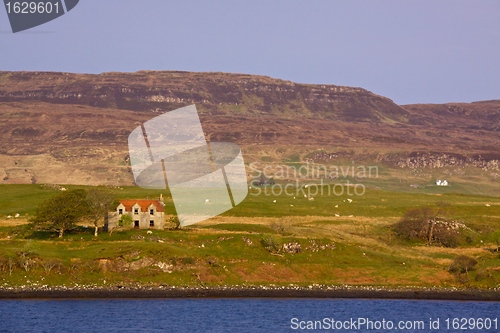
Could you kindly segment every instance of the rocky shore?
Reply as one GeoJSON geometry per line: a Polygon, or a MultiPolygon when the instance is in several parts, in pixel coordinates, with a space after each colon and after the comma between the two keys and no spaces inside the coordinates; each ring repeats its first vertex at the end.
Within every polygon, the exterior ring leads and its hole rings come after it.
{"type": "Polygon", "coordinates": [[[127,287],[118,285],[107,287],[92,287],[80,286],[76,287],[12,288],[0,288],[0,299],[69,299],[80,298],[84,299],[129,298],[352,298],[375,299],[406,299],[439,300],[482,301],[500,301],[500,289],[487,289],[427,288],[406,288],[392,289],[379,287],[339,286],[323,286],[319,285],[303,286],[248,286],[186,287],[164,286],[142,287],[127,287]]]}

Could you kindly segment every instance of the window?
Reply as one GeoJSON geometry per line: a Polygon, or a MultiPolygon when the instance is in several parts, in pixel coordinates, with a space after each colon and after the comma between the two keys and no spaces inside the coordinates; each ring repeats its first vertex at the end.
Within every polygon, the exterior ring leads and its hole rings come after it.
{"type": "Polygon", "coordinates": [[[149,226],[152,227],[154,227],[154,220],[150,220],[149,226]]]}
{"type": "Polygon", "coordinates": [[[122,215],[123,213],[123,209],[119,209],[118,213],[120,214],[118,215],[122,215]]]}
{"type": "Polygon", "coordinates": [[[134,214],[139,214],[139,209],[138,208],[134,208],[134,214]]]}
{"type": "Polygon", "coordinates": [[[139,220],[135,220],[134,223],[134,228],[139,228],[139,220]]]}
{"type": "Polygon", "coordinates": [[[154,215],[154,209],[150,209],[150,215],[154,215]]]}

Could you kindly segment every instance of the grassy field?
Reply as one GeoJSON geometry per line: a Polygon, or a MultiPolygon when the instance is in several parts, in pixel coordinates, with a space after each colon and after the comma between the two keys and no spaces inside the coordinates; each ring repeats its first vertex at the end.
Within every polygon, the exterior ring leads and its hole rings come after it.
{"type": "MultiPolygon", "coordinates": [[[[449,193],[449,189],[431,188],[426,192],[394,192],[367,187],[363,196],[335,195],[331,186],[316,187],[288,188],[292,195],[273,195],[271,187],[252,188],[243,203],[222,215],[196,225],[177,230],[152,231],[149,235],[146,230],[125,230],[93,237],[92,228],[81,227],[59,239],[54,233],[32,232],[24,225],[15,225],[7,216],[19,213],[24,220],[34,213],[38,204],[60,191],[41,185],[1,185],[0,190],[0,277],[0,286],[8,286],[146,285],[213,286],[226,285],[314,285],[312,284],[439,287],[464,286],[483,288],[497,287],[500,283],[500,258],[490,237],[493,231],[500,229],[500,198],[483,196],[449,193]],[[454,248],[428,246],[423,242],[398,240],[391,228],[409,208],[438,205],[442,203],[450,205],[449,218],[463,222],[472,229],[470,242],[454,248]],[[478,261],[474,269],[464,274],[455,274],[448,271],[450,264],[458,255],[467,255],[478,261]],[[285,251],[284,246],[290,248],[300,247],[300,251],[285,251]]],[[[155,198],[162,192],[166,200],[166,209],[168,216],[176,211],[167,191],[150,191],[134,187],[111,188],[118,199],[133,198],[155,198]]],[[[87,188],[83,186],[64,186],[69,189],[87,188]]]]}

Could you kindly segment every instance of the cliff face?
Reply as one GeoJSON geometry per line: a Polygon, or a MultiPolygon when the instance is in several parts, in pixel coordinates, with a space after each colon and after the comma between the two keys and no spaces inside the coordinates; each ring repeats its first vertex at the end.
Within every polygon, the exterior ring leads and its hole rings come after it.
{"type": "Polygon", "coordinates": [[[388,99],[374,94],[365,89],[330,85],[306,85],[266,77],[237,74],[176,72],[153,72],[144,71],[135,73],[105,73],[98,75],[40,72],[0,72],[0,102],[35,101],[57,104],[83,105],[101,108],[108,108],[144,112],[164,112],[190,104],[196,104],[202,112],[207,112],[213,115],[236,113],[240,115],[309,116],[317,118],[347,121],[381,121],[385,120],[406,121],[410,113],[388,99]]]}
{"type": "Polygon", "coordinates": [[[500,132],[500,100],[494,100],[490,101],[484,101],[469,103],[426,104],[420,104],[408,105],[402,106],[411,113],[410,122],[417,125],[425,125],[442,128],[458,127],[467,130],[480,130],[496,132],[500,132]]]}
{"type": "Polygon", "coordinates": [[[205,133],[209,140],[235,142],[242,146],[246,161],[260,160],[262,156],[272,155],[273,161],[285,161],[292,155],[298,155],[304,161],[311,152],[320,151],[328,154],[340,151],[353,150],[344,158],[382,161],[395,168],[425,167],[437,159],[446,165],[473,165],[479,168],[485,163],[497,160],[500,143],[500,101],[435,105],[414,105],[398,106],[389,99],[360,88],[325,85],[300,84],[266,77],[240,74],[168,72],[106,73],[98,75],[38,72],[0,72],[0,143],[0,183],[38,183],[133,184],[128,164],[127,147],[127,135],[140,124],[162,113],[194,103],[198,108],[205,133]],[[460,154],[459,162],[434,156],[459,156],[454,154],[460,154]]]}

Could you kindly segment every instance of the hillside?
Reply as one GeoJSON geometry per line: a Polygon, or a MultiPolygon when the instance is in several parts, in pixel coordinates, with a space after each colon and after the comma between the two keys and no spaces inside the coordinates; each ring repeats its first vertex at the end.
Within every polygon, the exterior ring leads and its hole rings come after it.
{"type": "Polygon", "coordinates": [[[355,160],[365,163],[380,163],[391,168],[412,168],[423,160],[440,160],[440,166],[471,166],[489,170],[487,181],[497,181],[500,139],[500,101],[436,105],[397,105],[389,99],[360,88],[325,85],[300,84],[268,77],[239,74],[140,71],[135,73],[105,73],[97,75],[39,72],[0,72],[0,140],[5,143],[0,148],[0,183],[132,184],[132,178],[128,167],[127,138],[130,131],[143,122],[167,111],[194,103],[199,110],[206,136],[213,141],[231,141],[242,145],[246,161],[260,161],[264,158],[274,162],[299,161],[319,161],[332,154],[346,160],[355,160]]]}

